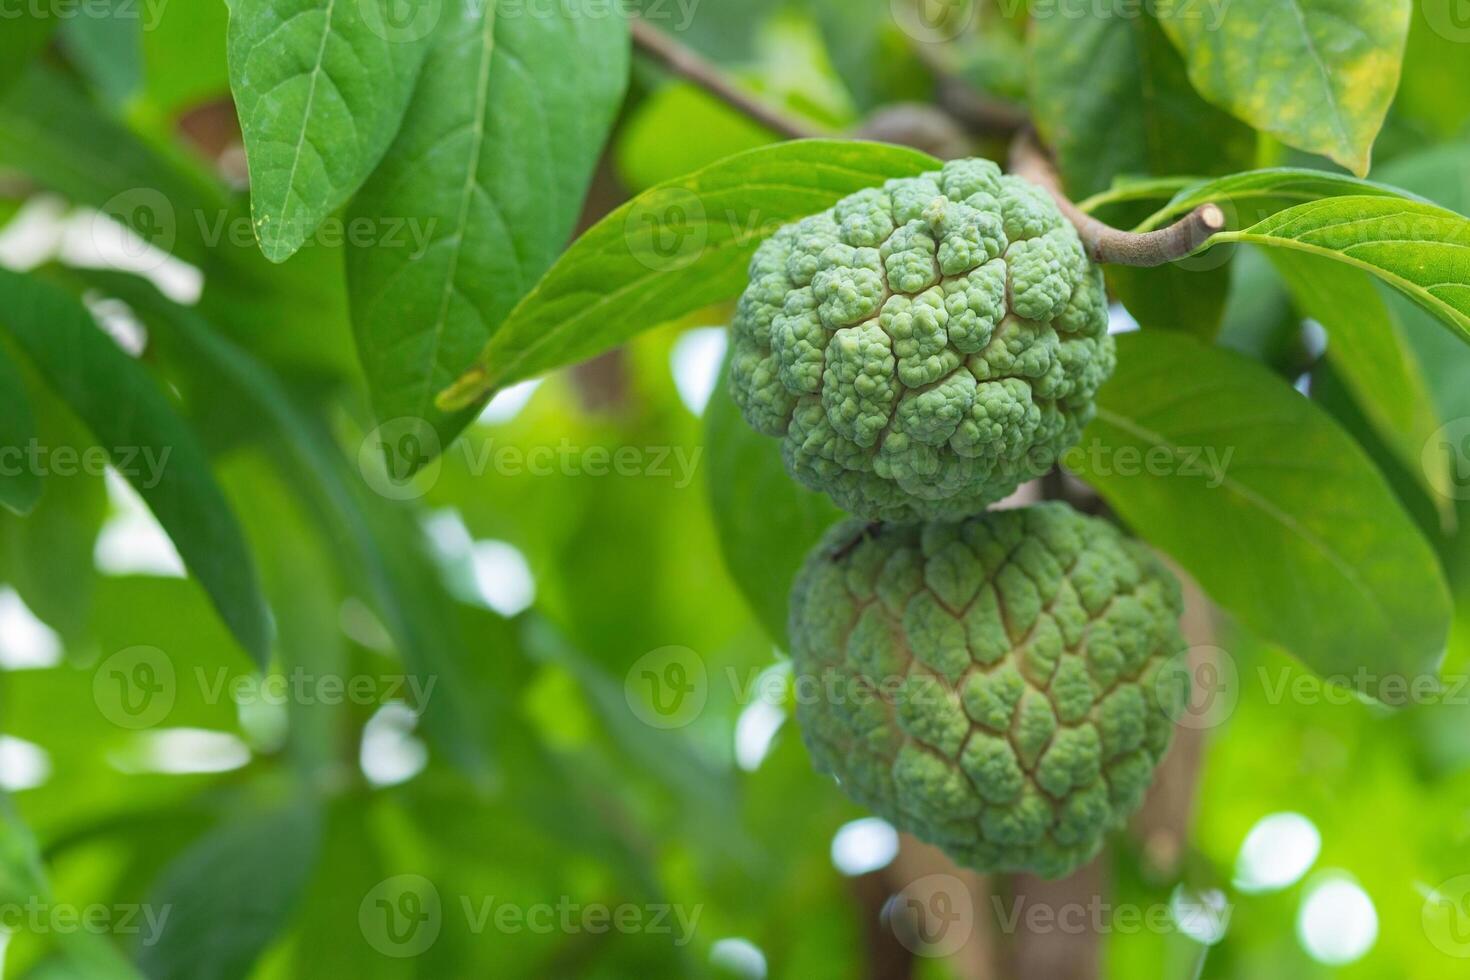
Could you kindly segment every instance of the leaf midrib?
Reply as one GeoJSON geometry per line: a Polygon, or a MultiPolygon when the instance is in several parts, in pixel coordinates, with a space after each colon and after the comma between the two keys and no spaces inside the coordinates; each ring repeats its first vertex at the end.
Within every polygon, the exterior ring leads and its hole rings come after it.
{"type": "Polygon", "coordinates": [[[319,78],[324,72],[325,52],[330,35],[336,0],[328,0],[324,18],[322,34],[314,64],[310,72],[310,81],[298,136],[298,140],[293,155],[292,164],[283,188],[278,226],[285,229],[287,222],[287,211],[297,170],[305,143],[307,129],[310,124],[311,114],[319,78]]]}

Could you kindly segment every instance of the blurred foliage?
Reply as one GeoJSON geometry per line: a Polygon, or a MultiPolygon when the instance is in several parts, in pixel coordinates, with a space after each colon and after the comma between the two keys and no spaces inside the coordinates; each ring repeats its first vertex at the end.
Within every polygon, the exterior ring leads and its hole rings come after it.
{"type": "MultiPolygon", "coordinates": [[[[864,976],[881,960],[923,978],[971,976],[960,960],[907,956],[880,911],[916,875],[912,846],[856,876],[833,864],[834,834],[867,814],[813,772],[795,726],[783,644],[785,589],[797,561],[835,511],[785,480],[771,440],[752,440],[714,380],[722,350],[693,340],[729,315],[720,305],[642,334],[611,354],[508,391],[411,485],[385,484],[362,372],[353,349],[340,246],[315,244],[275,267],[252,244],[225,54],[226,3],[194,0],[163,5],[102,4],[103,18],[23,17],[0,30],[0,265],[44,268],[120,337],[147,338],[126,375],[146,377],[195,433],[259,570],[275,636],[263,671],[245,657],[197,581],[167,572],[170,547],[142,506],[102,472],[48,473],[27,517],[0,508],[0,947],[7,977],[403,977],[864,976]],[[202,295],[179,306],[134,278],[78,269],[74,249],[31,256],[14,243],[25,235],[95,235],[94,207],[140,232],[137,188],[157,189],[179,214],[169,246],[203,273],[202,295]],[[668,725],[648,663],[693,669],[701,708],[668,725]],[[587,907],[633,916],[628,928],[582,928],[587,907]],[[101,909],[98,929],[61,929],[50,915],[101,909]],[[244,221],[245,242],[209,237],[244,221]]],[[[1437,978],[1462,971],[1426,912],[1436,888],[1470,871],[1470,690],[1470,501],[1436,496],[1413,466],[1413,445],[1381,441],[1363,383],[1345,385],[1274,268],[1258,249],[1239,248],[1203,266],[1112,274],[1117,320],[1182,330],[1251,358],[1308,393],[1359,443],[1438,556],[1457,605],[1441,696],[1396,712],[1335,690],[1227,617],[1183,860],[1162,865],[1137,833],[1119,833],[1104,862],[1108,907],[1156,914],[1157,928],[1105,928],[1101,953],[1107,976],[1177,978],[1437,978]],[[1348,874],[1371,900],[1376,930],[1362,955],[1339,967],[1311,955],[1302,914],[1324,874],[1348,874]],[[1282,886],[1257,893],[1240,888],[1242,846],[1263,816],[1302,815],[1320,834],[1320,855],[1282,886]],[[1229,910],[1208,944],[1170,902],[1214,891],[1229,910]]],[[[643,13],[756,94],[824,132],[843,133],[882,105],[934,99],[937,65],[984,95],[1029,106],[1078,198],[1144,177],[1196,177],[1264,164],[1332,165],[1252,131],[1189,89],[1186,59],[1151,19],[1026,22],[1026,4],[952,3],[926,42],[887,0],[639,0],[643,13]]],[[[1375,154],[1373,176],[1470,215],[1466,42],[1445,0],[1414,5],[1400,91],[1375,154]]],[[[701,91],[640,59],[586,217],[595,220],[626,197],[776,138],[701,91]]],[[[1385,291],[1440,425],[1470,419],[1470,365],[1461,340],[1418,308],[1385,291]]],[[[88,428],[7,340],[3,350],[43,447],[95,448],[88,428]]],[[[997,931],[1016,883],[995,882],[997,898],[970,909],[1003,952],[1025,938],[997,931]]],[[[1180,187],[1177,180],[1105,211],[1111,221],[1142,220],[1180,187]]],[[[121,375],[101,371],[87,391],[96,398],[121,375]]],[[[1364,939],[1363,923],[1346,921],[1336,939],[1364,939]]],[[[1208,426],[1210,391],[1198,390],[1194,408],[1208,426]]],[[[1239,588],[1286,588],[1267,574],[1239,588]]]]}

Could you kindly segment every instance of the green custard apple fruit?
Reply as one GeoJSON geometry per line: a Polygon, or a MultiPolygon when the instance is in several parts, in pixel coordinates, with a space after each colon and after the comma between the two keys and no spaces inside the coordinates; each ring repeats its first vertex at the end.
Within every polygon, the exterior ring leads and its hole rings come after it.
{"type": "Polygon", "coordinates": [[[1095,393],[1116,365],[1102,276],[1046,191],[980,158],[947,163],[942,170],[860,191],[820,214],[782,228],[755,253],[733,324],[729,387],[745,418],[758,432],[781,438],[787,470],[803,485],[830,495],[845,510],[868,519],[897,522],[968,517],[1054,466],[1093,414],[1095,393]]]}
{"type": "Polygon", "coordinates": [[[1055,503],[987,513],[959,522],[872,526],[852,519],[835,526],[807,559],[793,589],[790,626],[798,721],[816,768],[835,777],[847,794],[903,830],[944,849],[958,863],[983,871],[1030,871],[1049,877],[1063,876],[1094,857],[1107,833],[1137,808],[1170,742],[1174,724],[1188,701],[1188,674],[1182,665],[1181,586],[1151,552],[1107,523],[1055,503]]]}

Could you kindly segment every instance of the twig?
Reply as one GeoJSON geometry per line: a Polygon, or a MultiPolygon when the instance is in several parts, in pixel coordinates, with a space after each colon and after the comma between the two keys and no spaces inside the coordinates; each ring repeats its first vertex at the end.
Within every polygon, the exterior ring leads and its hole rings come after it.
{"type": "Polygon", "coordinates": [[[632,17],[631,22],[632,39],[636,49],[659,62],[675,74],[689,81],[779,135],[791,139],[811,138],[829,135],[768,105],[733,85],[719,69],[692,50],[640,18],[632,17]]]}
{"type": "Polygon", "coordinates": [[[1197,249],[1214,234],[1226,228],[1224,210],[1212,203],[1202,204],[1170,227],[1143,234],[1126,232],[1112,227],[1084,212],[1064,194],[1055,168],[1038,143],[1032,130],[1026,129],[1019,134],[1012,145],[1010,165],[1013,172],[1046,188],[1056,201],[1060,210],[1076,228],[1090,257],[1096,262],[1141,267],[1156,267],[1183,258],[1197,249]]]}
{"type": "Polygon", "coordinates": [[[1029,117],[1024,109],[1014,104],[994,99],[976,90],[968,81],[957,75],[932,46],[917,41],[910,46],[915,56],[936,80],[935,102],[973,134],[979,136],[996,136],[1008,138],[1027,126],[1029,117]]]}

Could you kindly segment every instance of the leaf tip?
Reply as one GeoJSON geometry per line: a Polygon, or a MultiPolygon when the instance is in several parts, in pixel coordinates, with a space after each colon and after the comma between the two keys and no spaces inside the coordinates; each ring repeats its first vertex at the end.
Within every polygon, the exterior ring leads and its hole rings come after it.
{"type": "Polygon", "coordinates": [[[447,414],[453,414],[468,408],[493,394],[494,387],[487,370],[482,366],[476,365],[464,373],[449,386],[438,394],[435,400],[435,408],[447,414]]]}

